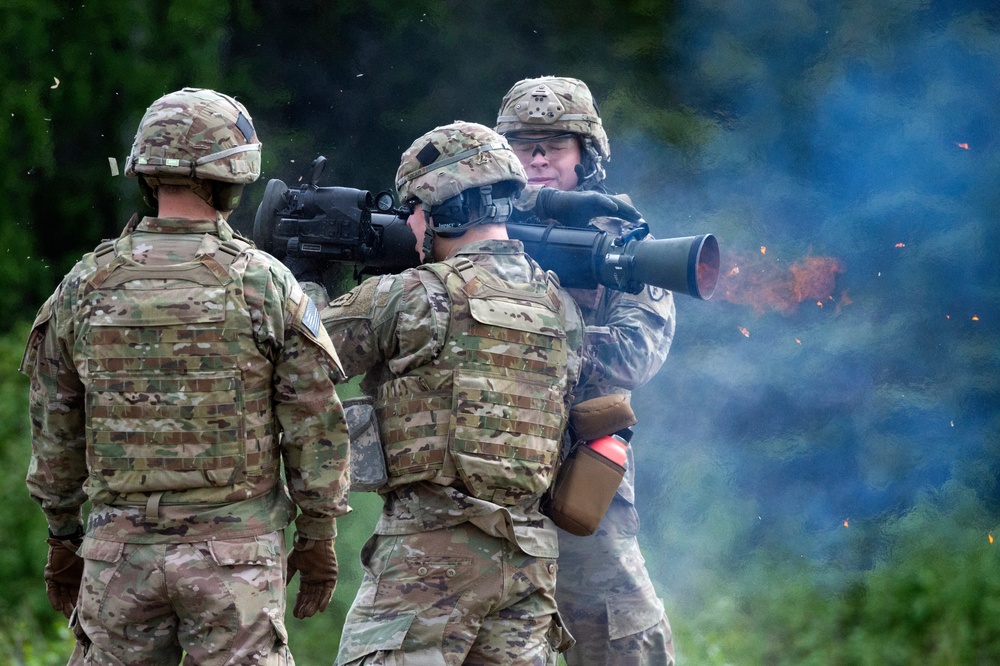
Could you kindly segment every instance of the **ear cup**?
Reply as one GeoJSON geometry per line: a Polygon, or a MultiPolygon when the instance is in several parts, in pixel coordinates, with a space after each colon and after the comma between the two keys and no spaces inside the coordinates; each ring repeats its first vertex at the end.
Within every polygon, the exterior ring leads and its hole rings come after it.
{"type": "Polygon", "coordinates": [[[244,187],[243,184],[218,181],[210,181],[211,185],[213,206],[218,210],[223,212],[233,210],[239,205],[244,187]]]}
{"type": "Polygon", "coordinates": [[[141,195],[145,203],[151,208],[155,210],[157,207],[157,199],[155,189],[147,182],[145,177],[139,174],[138,179],[138,183],[141,195]]]}

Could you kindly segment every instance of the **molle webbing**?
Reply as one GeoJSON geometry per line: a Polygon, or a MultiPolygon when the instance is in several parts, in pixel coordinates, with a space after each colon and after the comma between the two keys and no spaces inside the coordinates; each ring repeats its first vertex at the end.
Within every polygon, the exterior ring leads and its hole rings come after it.
{"type": "Polygon", "coordinates": [[[239,241],[224,241],[213,256],[203,255],[181,264],[144,266],[129,260],[132,239],[125,235],[116,242],[102,244],[95,253],[99,267],[88,284],[81,309],[80,338],[87,364],[86,399],[88,459],[94,488],[115,493],[126,505],[147,498],[147,513],[155,514],[159,502],[179,504],[214,504],[252,497],[267,491],[277,482],[280,463],[271,408],[271,365],[256,347],[246,304],[242,296],[242,276],[230,274],[229,267],[248,245],[239,241]]]}
{"type": "Polygon", "coordinates": [[[549,486],[565,421],[566,357],[565,333],[555,287],[540,274],[537,281],[516,285],[503,283],[462,257],[451,262],[424,266],[445,283],[451,302],[448,338],[438,359],[382,386],[377,406],[391,487],[425,479],[448,486],[460,481],[471,495],[500,504],[524,504],[533,501],[549,486]],[[432,387],[415,391],[414,386],[432,387]]]}

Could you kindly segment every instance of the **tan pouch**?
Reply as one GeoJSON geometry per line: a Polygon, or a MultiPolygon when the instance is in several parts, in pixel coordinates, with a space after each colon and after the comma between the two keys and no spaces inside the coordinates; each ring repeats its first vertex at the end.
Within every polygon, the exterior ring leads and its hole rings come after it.
{"type": "Polygon", "coordinates": [[[588,536],[594,533],[608,509],[624,476],[625,468],[604,456],[597,453],[584,443],[580,443],[566,458],[552,487],[545,508],[545,513],[562,529],[577,536],[588,536]]]}

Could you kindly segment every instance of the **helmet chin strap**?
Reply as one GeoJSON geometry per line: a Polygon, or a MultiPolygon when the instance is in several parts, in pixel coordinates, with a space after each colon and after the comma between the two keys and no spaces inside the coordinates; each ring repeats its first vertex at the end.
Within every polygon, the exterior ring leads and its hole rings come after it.
{"type": "Polygon", "coordinates": [[[429,219],[425,227],[422,249],[423,255],[421,263],[433,263],[435,260],[433,254],[433,245],[435,236],[435,232],[429,219]]]}
{"type": "Polygon", "coordinates": [[[583,145],[585,154],[580,164],[575,165],[574,169],[578,179],[577,185],[574,189],[580,191],[594,190],[603,191],[605,188],[603,184],[606,174],[602,164],[602,158],[596,149],[591,137],[583,137],[583,145]],[[589,171],[587,167],[591,167],[589,171]]]}

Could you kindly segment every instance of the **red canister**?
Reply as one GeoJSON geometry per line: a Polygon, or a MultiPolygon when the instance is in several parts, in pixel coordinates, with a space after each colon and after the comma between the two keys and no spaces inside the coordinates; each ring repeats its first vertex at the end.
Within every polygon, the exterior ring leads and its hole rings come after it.
{"type": "Polygon", "coordinates": [[[627,443],[622,439],[615,435],[609,435],[590,441],[585,444],[595,452],[623,467],[626,467],[627,451],[627,443]]]}

